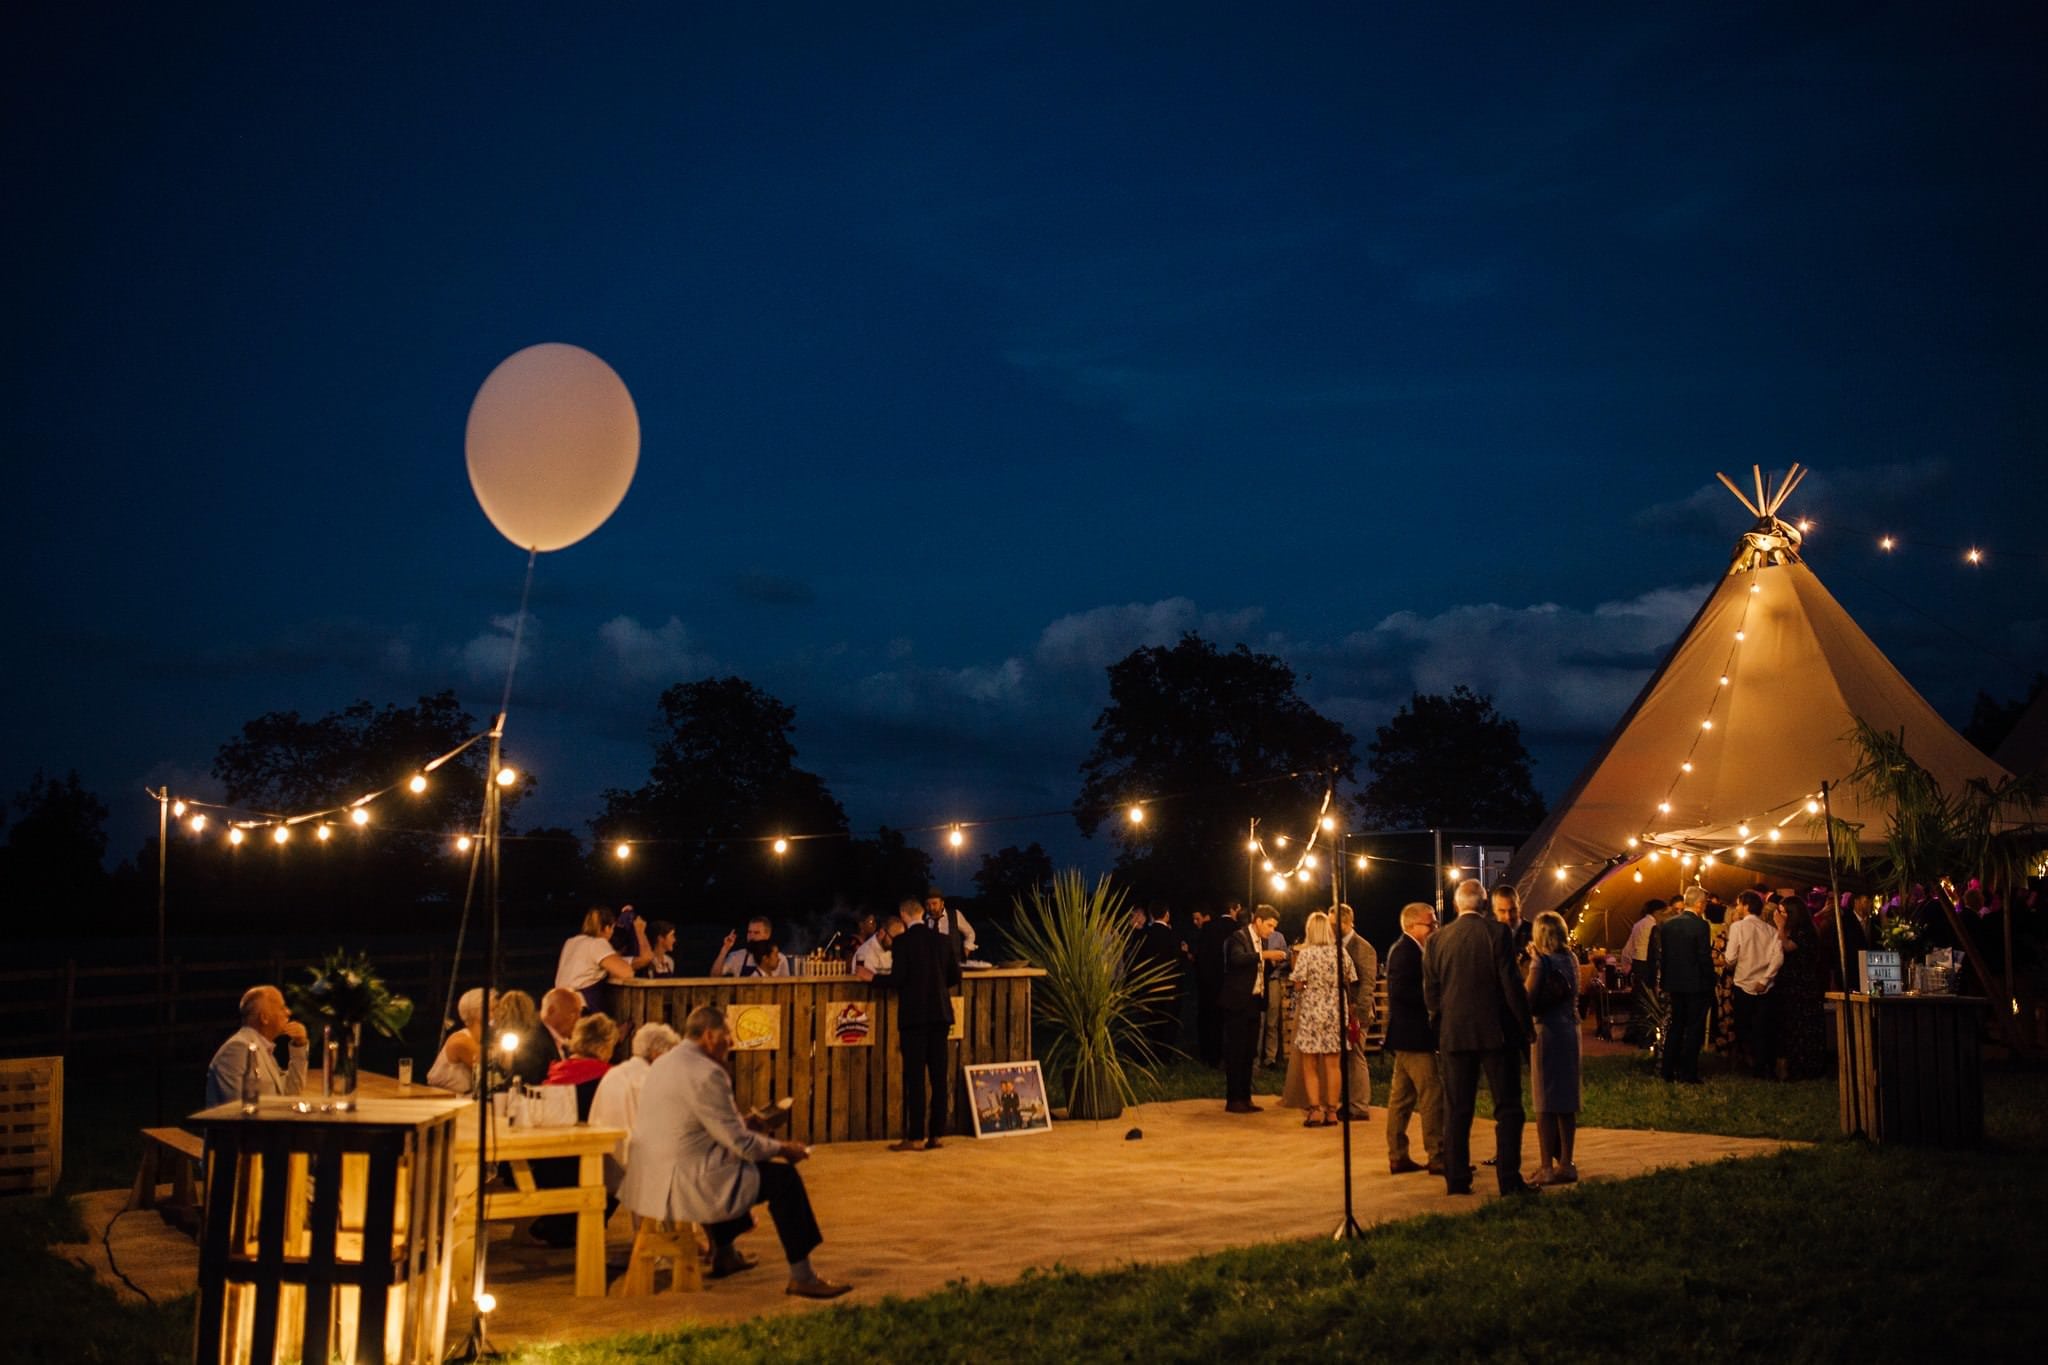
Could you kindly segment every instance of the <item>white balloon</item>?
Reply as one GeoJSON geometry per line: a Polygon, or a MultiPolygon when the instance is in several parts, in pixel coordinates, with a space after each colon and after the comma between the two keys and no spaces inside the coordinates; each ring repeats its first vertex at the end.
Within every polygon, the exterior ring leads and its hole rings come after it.
{"type": "Polygon", "coordinates": [[[578,542],[602,525],[622,501],[637,468],[640,439],[637,413],[627,387],[603,360],[578,346],[545,342],[522,349],[501,362],[484,381],[471,405],[466,431],[467,466],[474,493],[490,522],[523,550],[554,551],[578,542]]]}

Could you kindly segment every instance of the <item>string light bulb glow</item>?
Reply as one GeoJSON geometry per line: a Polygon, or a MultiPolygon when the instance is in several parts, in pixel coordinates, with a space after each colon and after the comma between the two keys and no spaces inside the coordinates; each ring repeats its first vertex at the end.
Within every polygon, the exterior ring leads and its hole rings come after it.
{"type": "Polygon", "coordinates": [[[194,813],[189,822],[189,827],[194,834],[201,833],[205,829],[207,818],[203,813],[194,813]]]}
{"type": "Polygon", "coordinates": [[[1879,544],[1881,551],[1890,552],[1895,548],[1896,543],[1893,537],[1887,535],[1880,537],[1879,544]]]}
{"type": "Polygon", "coordinates": [[[1306,854],[1303,859],[1303,867],[1310,869],[1314,869],[1319,865],[1316,856],[1312,854],[1306,854]]]}
{"type": "Polygon", "coordinates": [[[1727,686],[1729,683],[1729,679],[1728,675],[1724,674],[1719,676],[1718,683],[1719,686],[1727,686]]]}
{"type": "Polygon", "coordinates": [[[1272,860],[1268,859],[1263,861],[1262,870],[1268,873],[1275,872],[1275,865],[1272,860]]]}
{"type": "Polygon", "coordinates": [[[1796,524],[1799,531],[1803,534],[1809,533],[1813,527],[1813,523],[1806,519],[1802,518],[1796,524]]]}
{"type": "Polygon", "coordinates": [[[1977,548],[1973,547],[1966,552],[1965,559],[1969,564],[1976,565],[1981,564],[1983,557],[1983,553],[1977,548]]]}
{"type": "Polygon", "coordinates": [[[274,828],[272,835],[273,842],[281,845],[289,841],[291,835],[289,827],[284,825],[279,825],[274,828]]]}
{"type": "Polygon", "coordinates": [[[464,853],[469,852],[473,845],[473,841],[471,837],[465,834],[456,838],[454,846],[457,852],[464,853]]]}
{"type": "Polygon", "coordinates": [[[408,781],[408,789],[415,795],[422,794],[427,790],[428,782],[424,774],[416,774],[408,781]]]}
{"type": "Polygon", "coordinates": [[[508,1056],[517,1052],[520,1042],[520,1036],[515,1030],[504,1030],[499,1037],[499,1049],[508,1056]]]}
{"type": "Polygon", "coordinates": [[[1702,731],[1711,731],[1714,727],[1714,722],[1710,719],[1702,720],[1701,727],[1702,731]]]}
{"type": "Polygon", "coordinates": [[[187,809],[186,803],[182,800],[178,800],[173,803],[171,813],[174,818],[183,818],[187,809]]]}
{"type": "Polygon", "coordinates": [[[315,833],[316,839],[323,843],[330,840],[332,836],[332,827],[325,822],[316,827],[315,833]]]}
{"type": "Polygon", "coordinates": [[[1364,855],[1360,855],[1356,860],[1356,869],[1361,872],[1368,870],[1370,863],[1370,858],[1364,855]]]}
{"type": "Polygon", "coordinates": [[[1299,881],[1306,882],[1310,880],[1310,873],[1308,869],[1304,867],[1297,870],[1296,876],[1299,881]]]}
{"type": "Polygon", "coordinates": [[[614,857],[621,861],[629,859],[631,855],[631,844],[626,841],[618,841],[614,848],[614,857]]]}
{"type": "Polygon", "coordinates": [[[1659,812],[1663,814],[1669,814],[1672,808],[1670,802],[1666,801],[1659,803],[1658,808],[1659,812]]]}
{"type": "Polygon", "coordinates": [[[480,1313],[487,1315],[495,1311],[497,1304],[495,1296],[487,1290],[476,1295],[475,1300],[476,1307],[480,1313]]]}
{"type": "Polygon", "coordinates": [[[1659,862],[1661,858],[1661,852],[1654,850],[1648,856],[1648,861],[1653,864],[1659,862]]]}
{"type": "Polygon", "coordinates": [[[1272,878],[1272,882],[1275,890],[1284,891],[1287,886],[1287,881],[1285,877],[1276,873],[1272,878]]]}
{"type": "Polygon", "coordinates": [[[1644,880],[1643,875],[1640,871],[1636,871],[1632,875],[1634,883],[1641,884],[1644,880]]]}
{"type": "Polygon", "coordinates": [[[1561,882],[1566,880],[1567,874],[1565,867],[1560,866],[1555,869],[1555,879],[1561,882]]]}
{"type": "Polygon", "coordinates": [[[1745,838],[1749,837],[1751,830],[1748,824],[1744,823],[1738,825],[1738,836],[1745,838]]]}
{"type": "Polygon", "coordinates": [[[1278,835],[1275,840],[1276,847],[1285,849],[1288,845],[1288,841],[1287,837],[1283,835],[1278,835]]]}
{"type": "Polygon", "coordinates": [[[1738,846],[1733,851],[1734,858],[1739,861],[1745,861],[1747,854],[1746,847],[1738,846]]]}
{"type": "Polygon", "coordinates": [[[1336,821],[1333,816],[1325,815],[1320,822],[1321,828],[1326,832],[1334,832],[1336,828],[1336,821]]]}
{"type": "Polygon", "coordinates": [[[519,775],[515,768],[508,766],[500,768],[496,775],[496,782],[502,787],[512,787],[519,779],[519,775]]]}
{"type": "Polygon", "coordinates": [[[1780,841],[1782,837],[1781,830],[1775,827],[1769,831],[1769,838],[1771,842],[1775,843],[1780,841]]]}
{"type": "Polygon", "coordinates": [[[1735,639],[1739,642],[1746,640],[1746,633],[1742,630],[1737,630],[1735,633],[1735,639]]]}
{"type": "Polygon", "coordinates": [[[1140,805],[1133,804],[1128,811],[1128,820],[1133,825],[1142,825],[1146,817],[1144,808],[1140,805]]]}
{"type": "Polygon", "coordinates": [[[359,827],[367,826],[370,818],[367,809],[362,807],[356,807],[350,814],[350,819],[353,824],[359,827]]]}
{"type": "Polygon", "coordinates": [[[1681,764],[1681,771],[1684,773],[1690,773],[1695,769],[1693,764],[1689,759],[1681,764]]]}
{"type": "Polygon", "coordinates": [[[1806,803],[1805,807],[1808,814],[1818,814],[1821,809],[1820,803],[1816,800],[1809,799],[1806,803]]]}
{"type": "Polygon", "coordinates": [[[1258,839],[1254,838],[1247,841],[1247,852],[1256,852],[1259,847],[1258,839]]]}
{"type": "Polygon", "coordinates": [[[229,835],[229,841],[232,846],[239,846],[244,840],[245,836],[243,830],[238,827],[230,828],[229,835]]]}
{"type": "Polygon", "coordinates": [[[789,840],[785,837],[778,837],[773,841],[772,848],[773,852],[778,855],[785,855],[789,848],[789,840]]]}
{"type": "Polygon", "coordinates": [[[962,847],[965,841],[964,831],[956,823],[947,836],[949,845],[956,849],[962,847]]]}

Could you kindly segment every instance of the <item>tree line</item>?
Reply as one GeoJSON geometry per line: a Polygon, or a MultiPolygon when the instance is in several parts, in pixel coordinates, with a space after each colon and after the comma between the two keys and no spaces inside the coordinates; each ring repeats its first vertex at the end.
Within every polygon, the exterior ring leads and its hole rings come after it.
{"type": "MultiPolygon", "coordinates": [[[[1226,651],[1192,632],[1171,645],[1141,647],[1107,668],[1108,698],[1080,767],[1073,817],[1081,834],[1113,841],[1118,874],[1139,900],[1189,905],[1228,896],[1246,884],[1246,833],[1253,817],[1303,828],[1332,783],[1348,828],[1452,827],[1530,829],[1544,817],[1517,724],[1469,688],[1411,698],[1369,744],[1362,785],[1354,737],[1300,696],[1296,673],[1279,658],[1240,645],[1226,651]],[[1158,814],[1140,824],[1125,817],[1134,803],[1158,814]]],[[[650,767],[638,787],[609,789],[583,831],[522,825],[518,806],[537,786],[530,774],[504,792],[503,888],[506,923],[561,926],[585,903],[631,901],[649,915],[684,922],[727,921],[753,911],[796,917],[890,905],[931,882],[932,855],[889,826],[857,834],[824,779],[799,763],[796,709],[742,678],[726,676],[677,683],[660,694],[650,733],[650,767]],[[777,856],[766,838],[785,831],[807,836],[789,856],[777,856]],[[613,854],[619,840],[632,841],[629,859],[613,854]]],[[[377,804],[374,832],[341,831],[320,853],[322,874],[308,875],[304,852],[173,836],[169,853],[181,932],[234,932],[282,913],[303,929],[406,930],[427,916],[442,924],[464,893],[464,863],[449,853],[452,834],[476,827],[486,758],[479,744],[444,765],[424,794],[395,793],[377,804]]],[[[450,691],[402,705],[361,701],[317,718],[286,710],[255,717],[216,750],[211,771],[227,803],[253,811],[302,812],[383,787],[481,728],[450,691]]],[[[157,839],[107,871],[106,807],[77,777],[37,773],[13,801],[0,858],[0,897],[8,937],[142,933],[154,928],[157,839]]],[[[1037,842],[982,854],[972,900],[1001,917],[1018,894],[1050,880],[1053,859],[1037,842]]]]}

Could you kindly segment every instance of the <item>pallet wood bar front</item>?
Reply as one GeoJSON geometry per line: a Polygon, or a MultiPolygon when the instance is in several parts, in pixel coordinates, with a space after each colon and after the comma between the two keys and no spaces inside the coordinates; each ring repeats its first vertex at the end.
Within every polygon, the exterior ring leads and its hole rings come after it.
{"type": "Polygon", "coordinates": [[[205,1365],[270,1365],[277,1361],[438,1362],[444,1352],[453,1194],[451,1179],[456,1120],[472,1107],[459,1099],[364,1100],[351,1113],[325,1112],[312,1102],[273,1096],[247,1116],[238,1102],[202,1111],[188,1120],[205,1135],[205,1204],[201,1235],[195,1359],[205,1365]]]}
{"type": "Polygon", "coordinates": [[[1983,1113],[1979,1024],[1986,1001],[1978,996],[1830,994],[1826,998],[1837,1005],[1842,1020],[1843,1044],[1837,1049],[1841,1124],[1844,1134],[1862,1134],[1873,1142],[1965,1147],[1982,1141],[1983,1113]]]}
{"type": "MultiPolygon", "coordinates": [[[[794,1100],[790,1136],[807,1143],[876,1140],[901,1136],[903,1101],[893,992],[848,976],[778,978],[680,978],[615,984],[613,1013],[626,1031],[648,1022],[665,1022],[680,1030],[690,1011],[698,1005],[780,1004],[782,1038],[777,1049],[732,1052],[735,1096],[742,1109],[769,1105],[786,1096],[794,1100]],[[836,1046],[831,1043],[833,1003],[865,1001],[870,1009],[870,1042],[864,1046],[836,1046]]],[[[949,1113],[955,1132],[970,1133],[962,1066],[1031,1059],[1031,982],[1045,973],[1034,968],[965,972],[961,990],[963,1036],[948,1047],[952,1079],[949,1113]]]]}

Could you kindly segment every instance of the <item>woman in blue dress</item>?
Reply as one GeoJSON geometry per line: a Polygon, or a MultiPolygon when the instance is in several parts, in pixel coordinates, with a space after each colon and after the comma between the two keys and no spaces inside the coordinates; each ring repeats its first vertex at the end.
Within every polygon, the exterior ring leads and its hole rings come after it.
{"type": "Polygon", "coordinates": [[[1532,1092],[1542,1165],[1528,1180],[1536,1186],[1571,1183],[1579,1178],[1573,1158],[1576,1120],[1580,1107],[1580,1037],[1577,1011],[1578,963],[1568,945],[1568,932],[1561,915],[1547,911],[1536,919],[1532,939],[1533,954],[1525,975],[1535,1033],[1532,1045],[1532,1092]]]}

